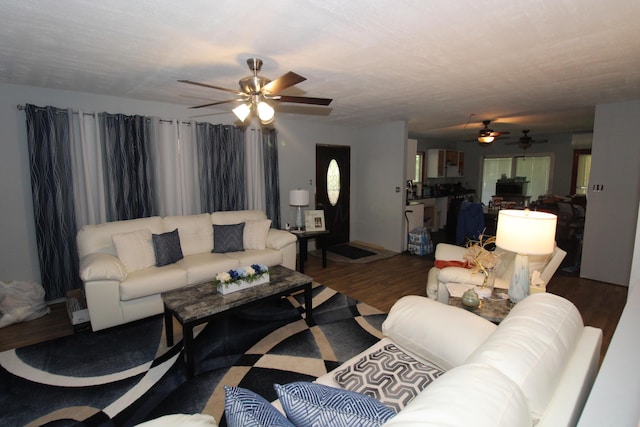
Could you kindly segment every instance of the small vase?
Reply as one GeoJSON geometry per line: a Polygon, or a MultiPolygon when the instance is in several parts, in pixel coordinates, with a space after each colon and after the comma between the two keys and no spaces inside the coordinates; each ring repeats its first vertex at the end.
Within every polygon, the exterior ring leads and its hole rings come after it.
{"type": "Polygon", "coordinates": [[[472,309],[474,309],[478,307],[480,302],[478,295],[473,288],[471,288],[464,292],[464,293],[462,297],[462,302],[465,307],[472,309]]]}

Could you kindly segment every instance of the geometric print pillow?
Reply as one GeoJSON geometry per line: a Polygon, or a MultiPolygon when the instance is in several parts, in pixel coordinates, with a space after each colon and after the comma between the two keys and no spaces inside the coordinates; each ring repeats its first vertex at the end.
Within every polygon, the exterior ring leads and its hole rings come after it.
{"type": "Polygon", "coordinates": [[[299,381],[282,385],[274,384],[277,394],[289,421],[298,427],[304,426],[323,427],[379,427],[395,415],[395,412],[380,402],[366,395],[346,390],[310,382],[299,381]]]}
{"type": "Polygon", "coordinates": [[[422,363],[405,353],[394,344],[390,343],[378,350],[363,357],[348,367],[335,373],[333,378],[342,388],[364,394],[372,397],[398,412],[402,409],[425,388],[438,377],[445,372],[435,365],[422,363]]]}
{"type": "Polygon", "coordinates": [[[213,224],[213,237],[214,243],[212,253],[220,253],[244,251],[243,238],[245,223],[226,225],[221,225],[213,224]]]}

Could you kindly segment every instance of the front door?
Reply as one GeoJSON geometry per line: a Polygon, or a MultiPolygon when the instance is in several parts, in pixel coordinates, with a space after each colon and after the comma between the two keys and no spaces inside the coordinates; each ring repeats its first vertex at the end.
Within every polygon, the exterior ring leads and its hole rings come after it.
{"type": "Polygon", "coordinates": [[[324,210],[326,228],[331,232],[324,240],[325,244],[330,245],[349,242],[350,234],[350,146],[316,145],[316,192],[315,203],[316,209],[324,210]]]}

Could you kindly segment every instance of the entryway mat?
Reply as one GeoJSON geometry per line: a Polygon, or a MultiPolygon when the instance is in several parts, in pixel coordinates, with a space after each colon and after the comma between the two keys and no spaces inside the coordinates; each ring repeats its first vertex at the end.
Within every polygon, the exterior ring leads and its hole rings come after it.
{"type": "Polygon", "coordinates": [[[376,253],[368,250],[357,247],[347,244],[332,246],[327,248],[328,251],[332,252],[351,259],[357,259],[366,257],[376,255],[376,253]]]}

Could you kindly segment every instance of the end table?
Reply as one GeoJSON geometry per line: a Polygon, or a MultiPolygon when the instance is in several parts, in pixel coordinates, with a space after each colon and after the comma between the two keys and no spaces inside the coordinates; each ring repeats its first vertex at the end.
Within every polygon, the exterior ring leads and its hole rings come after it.
{"type": "Polygon", "coordinates": [[[307,258],[307,241],[314,238],[320,247],[322,252],[322,267],[326,269],[326,246],[322,237],[331,233],[327,230],[323,231],[306,231],[290,231],[297,237],[299,257],[298,270],[300,273],[304,273],[304,264],[307,258]]]}

